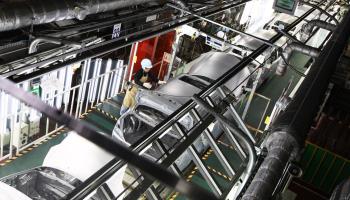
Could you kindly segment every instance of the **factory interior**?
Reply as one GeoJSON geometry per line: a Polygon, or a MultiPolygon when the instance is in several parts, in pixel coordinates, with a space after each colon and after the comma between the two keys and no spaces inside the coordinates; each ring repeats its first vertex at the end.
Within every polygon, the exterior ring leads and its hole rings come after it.
{"type": "Polygon", "coordinates": [[[350,1],[345,0],[43,0],[0,0],[0,200],[181,200],[185,199],[262,200],[350,200],[350,1]]]}

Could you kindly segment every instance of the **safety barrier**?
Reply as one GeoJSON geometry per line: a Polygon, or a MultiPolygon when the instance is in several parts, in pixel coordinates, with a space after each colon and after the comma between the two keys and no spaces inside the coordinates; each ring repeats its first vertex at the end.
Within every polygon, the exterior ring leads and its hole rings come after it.
{"type": "MultiPolygon", "coordinates": [[[[110,59],[106,60],[98,59],[89,59],[83,62],[68,66],[64,68],[17,84],[17,86],[41,98],[44,102],[77,118],[99,103],[120,93],[124,83],[125,67],[122,60],[116,61],[110,59]],[[74,70],[81,70],[82,75],[81,80],[74,74],[74,70]]],[[[0,160],[6,159],[16,155],[24,149],[43,140],[64,126],[57,123],[14,98],[2,92],[1,91],[0,96],[1,111],[0,116],[0,160]]]]}

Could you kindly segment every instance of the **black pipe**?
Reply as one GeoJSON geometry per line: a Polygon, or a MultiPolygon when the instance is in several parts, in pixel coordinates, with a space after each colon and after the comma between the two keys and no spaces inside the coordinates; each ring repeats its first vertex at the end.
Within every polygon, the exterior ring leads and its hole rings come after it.
{"type": "MultiPolygon", "coordinates": [[[[337,19],[333,16],[330,14],[325,10],[319,7],[319,5],[317,5],[304,1],[302,1],[299,3],[307,5],[318,10],[322,13],[324,14],[334,21],[336,25],[339,25],[339,23],[337,19]]],[[[331,1],[330,4],[329,3],[326,7],[331,4],[335,2],[333,1],[331,1]]]]}

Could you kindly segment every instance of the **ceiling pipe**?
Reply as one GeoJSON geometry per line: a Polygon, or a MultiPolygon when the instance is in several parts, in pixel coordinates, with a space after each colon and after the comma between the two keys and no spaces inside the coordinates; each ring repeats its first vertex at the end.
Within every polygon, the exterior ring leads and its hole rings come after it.
{"type": "MultiPolygon", "coordinates": [[[[324,14],[332,20],[337,25],[339,25],[339,21],[332,15],[330,14],[325,10],[321,8],[317,5],[313,4],[309,2],[304,1],[300,1],[301,4],[304,4],[309,6],[318,10],[322,13],[324,14]]],[[[325,7],[330,7],[328,6],[334,2],[335,1],[331,1],[330,4],[329,4],[325,7]]]]}
{"type": "MultiPolygon", "coordinates": [[[[188,8],[188,5],[182,0],[168,0],[168,4],[169,3],[176,5],[185,10],[189,9],[188,8]]],[[[180,10],[180,14],[181,12],[180,16],[184,16],[185,12],[182,10],[180,10]]]]}
{"type": "Polygon", "coordinates": [[[299,52],[312,57],[313,58],[317,58],[319,55],[320,51],[317,49],[313,47],[308,46],[300,43],[293,42],[289,44],[288,44],[284,50],[282,54],[276,69],[276,74],[282,76],[285,74],[288,66],[289,60],[293,52],[299,52]]]}
{"type": "MultiPolygon", "coordinates": [[[[88,15],[101,13],[118,9],[147,3],[155,2],[162,3],[162,0],[59,0],[61,1],[53,0],[28,0],[20,2],[14,2],[0,3],[0,32],[5,31],[13,30],[27,26],[43,24],[58,21],[70,19],[76,19],[83,20],[88,15]]],[[[179,4],[181,2],[175,1],[179,4]]]]}
{"type": "Polygon", "coordinates": [[[67,45],[73,47],[80,48],[82,45],[76,42],[69,41],[62,39],[52,37],[48,37],[47,36],[43,37],[38,37],[33,40],[30,44],[28,52],[28,54],[31,54],[37,52],[37,46],[41,43],[43,42],[48,43],[60,45],[67,45]]]}
{"type": "Polygon", "coordinates": [[[312,20],[310,21],[302,27],[301,34],[301,41],[306,41],[311,33],[314,27],[317,27],[328,30],[332,32],[336,29],[336,25],[320,20],[312,20]]]}
{"type": "Polygon", "coordinates": [[[182,0],[169,0],[169,3],[172,3],[181,7],[182,8],[187,8],[187,6],[186,2],[185,2],[182,0]]]}

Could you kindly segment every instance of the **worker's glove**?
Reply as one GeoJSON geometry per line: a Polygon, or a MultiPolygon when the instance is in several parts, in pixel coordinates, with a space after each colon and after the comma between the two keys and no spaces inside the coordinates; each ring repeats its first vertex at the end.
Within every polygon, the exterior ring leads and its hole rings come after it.
{"type": "Polygon", "coordinates": [[[160,85],[162,85],[166,83],[166,81],[163,81],[159,80],[158,83],[160,85]]]}
{"type": "Polygon", "coordinates": [[[148,88],[146,89],[151,89],[152,88],[152,84],[148,82],[144,83],[143,82],[143,87],[148,88]]]}

